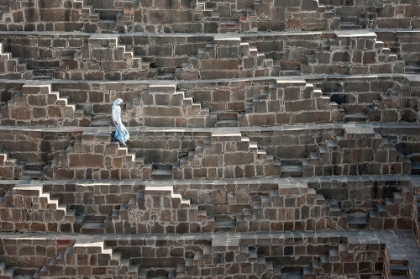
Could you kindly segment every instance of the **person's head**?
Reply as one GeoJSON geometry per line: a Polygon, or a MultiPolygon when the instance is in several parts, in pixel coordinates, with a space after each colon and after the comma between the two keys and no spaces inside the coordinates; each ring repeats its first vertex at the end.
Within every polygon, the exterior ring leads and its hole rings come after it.
{"type": "Polygon", "coordinates": [[[120,98],[119,98],[115,100],[113,104],[115,106],[119,105],[124,102],[123,101],[121,98],[120,98]]]}

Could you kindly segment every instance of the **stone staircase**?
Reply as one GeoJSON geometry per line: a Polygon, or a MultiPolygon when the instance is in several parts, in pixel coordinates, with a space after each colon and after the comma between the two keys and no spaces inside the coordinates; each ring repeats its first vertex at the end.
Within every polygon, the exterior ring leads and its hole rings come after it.
{"type": "Polygon", "coordinates": [[[341,114],[335,102],[330,100],[328,96],[324,95],[322,91],[314,87],[314,85],[306,82],[304,79],[294,78],[289,80],[276,80],[275,84],[270,84],[268,89],[262,89],[258,95],[252,96],[252,99],[248,99],[245,108],[245,114],[240,114],[238,119],[241,126],[270,126],[276,123],[282,123],[287,124],[292,123],[325,122],[338,121],[341,114]],[[264,123],[263,119],[268,121],[264,123]],[[267,117],[268,113],[271,117],[267,117]]]}
{"type": "Polygon", "coordinates": [[[124,179],[137,177],[138,178],[142,177],[141,171],[144,164],[143,158],[137,158],[135,153],[129,152],[127,147],[120,147],[119,142],[111,142],[112,137],[110,132],[96,132],[90,133],[86,131],[76,141],[74,145],[67,148],[67,150],[61,153],[59,157],[54,158],[50,165],[44,166],[44,172],[46,176],[52,179],[78,179],[76,178],[90,179],[87,177],[102,179],[124,179]]]}
{"type": "Polygon", "coordinates": [[[264,126],[280,126],[286,124],[292,124],[316,122],[321,123],[341,121],[344,113],[337,103],[314,84],[307,82],[304,78],[296,77],[291,78],[277,78],[261,84],[257,83],[244,86],[240,85],[234,90],[210,89],[208,94],[199,88],[191,90],[184,90],[190,96],[201,103],[202,110],[205,109],[209,111],[206,122],[206,127],[235,127],[264,126]]]}
{"type": "Polygon", "coordinates": [[[212,231],[215,223],[214,218],[208,217],[206,210],[201,210],[197,204],[192,204],[191,199],[183,197],[179,194],[174,193],[174,188],[172,183],[153,183],[146,185],[144,191],[139,192],[137,199],[138,211],[130,212],[128,219],[135,223],[141,221],[146,225],[145,230],[150,233],[168,233],[173,232],[178,233],[199,232],[212,231]],[[159,219],[159,223],[154,222],[159,219]]]}
{"type": "Polygon", "coordinates": [[[233,15],[229,16],[228,14],[226,18],[226,16],[215,11],[214,8],[217,8],[217,2],[207,1],[203,1],[197,0],[196,2],[195,9],[202,20],[208,23],[207,29],[212,33],[239,33],[241,29],[238,18],[234,17],[233,15]]]}
{"type": "Polygon", "coordinates": [[[266,153],[264,149],[259,148],[257,144],[250,142],[249,138],[242,136],[241,133],[229,132],[213,132],[210,138],[204,139],[203,144],[196,146],[194,150],[188,151],[187,156],[181,157],[179,161],[179,166],[172,167],[173,177],[187,179],[192,179],[215,178],[221,175],[225,178],[241,178],[267,176],[276,177],[278,174],[278,169],[274,163],[274,158],[266,153]],[[223,163],[226,167],[223,175],[222,170],[218,170],[218,166],[223,163]]]}
{"type": "Polygon", "coordinates": [[[32,279],[33,277],[34,276],[26,275],[17,275],[14,268],[8,267],[6,263],[2,262],[0,262],[0,278],[5,279],[32,279]]]}
{"type": "Polygon", "coordinates": [[[80,79],[107,80],[140,79],[155,77],[156,73],[150,71],[154,70],[149,68],[149,63],[143,63],[141,57],[135,57],[133,51],[127,51],[125,46],[119,45],[118,40],[119,36],[116,34],[94,34],[89,37],[87,44],[83,45],[79,51],[75,52],[73,60],[62,64],[54,74],[54,79],[59,79],[82,80],[80,79]],[[85,68],[86,60],[91,62],[95,71],[85,73],[85,68]]]}
{"type": "Polygon", "coordinates": [[[21,173],[25,170],[25,165],[20,163],[16,158],[11,158],[9,152],[5,150],[3,150],[3,145],[0,145],[0,170],[1,176],[7,179],[13,179],[19,177],[21,173]]]}
{"type": "Polygon", "coordinates": [[[301,63],[301,70],[303,74],[339,74],[343,75],[354,74],[382,73],[385,72],[402,73],[404,69],[404,62],[398,59],[397,54],[392,54],[389,48],[384,47],[384,42],[376,40],[376,34],[372,32],[359,30],[355,31],[337,31],[324,35],[325,41],[311,54],[307,56],[307,62],[301,63]],[[324,65],[332,65],[327,69],[324,65]]]}
{"type": "Polygon", "coordinates": [[[72,224],[76,218],[74,210],[70,210],[65,206],[59,203],[59,200],[55,198],[51,198],[50,194],[43,191],[43,184],[29,183],[31,184],[25,184],[17,185],[11,190],[5,193],[4,197],[0,198],[0,206],[1,210],[9,214],[9,218],[2,228],[3,231],[13,230],[38,232],[51,231],[57,232],[66,226],[72,224]]]}
{"type": "Polygon", "coordinates": [[[55,126],[83,126],[91,122],[84,114],[84,110],[77,108],[76,104],[70,103],[68,98],[60,96],[60,93],[56,91],[52,91],[52,84],[48,82],[27,82],[22,87],[22,92],[18,93],[2,107],[2,116],[1,121],[2,125],[32,125],[55,126]]]}
{"type": "Polygon", "coordinates": [[[407,80],[398,81],[392,82],[393,86],[386,90],[370,92],[368,94],[363,91],[347,92],[335,92],[329,93],[331,101],[334,101],[338,103],[338,110],[342,115],[342,122],[418,122],[417,111],[417,102],[416,97],[410,95],[410,87],[407,80]]]}
{"type": "MultiPolygon", "coordinates": [[[[316,278],[330,274],[347,274],[355,272],[364,272],[381,276],[382,272],[396,278],[408,278],[408,272],[409,268],[406,261],[400,259],[400,255],[392,255],[398,259],[389,260],[388,248],[381,248],[380,245],[368,241],[368,245],[374,246],[368,250],[372,258],[378,258],[377,254],[378,250],[385,250],[386,257],[391,263],[390,265],[386,264],[386,270],[382,270],[369,261],[358,265],[353,264],[357,261],[358,254],[357,249],[366,244],[351,237],[347,237],[342,240],[324,246],[318,251],[310,254],[313,260],[299,263],[297,259],[294,265],[295,260],[289,260],[289,265],[283,265],[275,266],[275,273],[276,277],[271,278],[316,278]]],[[[393,251],[392,254],[399,254],[393,251]]]]}
{"type": "Polygon", "coordinates": [[[28,69],[27,63],[21,63],[19,58],[13,58],[12,53],[4,51],[4,44],[0,42],[0,79],[29,79],[33,78],[35,74],[34,70],[28,69]]]}
{"type": "Polygon", "coordinates": [[[236,253],[237,260],[242,267],[242,268],[250,271],[255,274],[260,274],[271,277],[274,269],[272,263],[267,260],[265,256],[258,253],[256,245],[242,245],[239,250],[220,247],[218,241],[213,240],[211,245],[206,245],[200,250],[196,252],[190,257],[185,257],[185,263],[177,266],[176,272],[177,278],[190,278],[194,276],[205,276],[208,272],[206,265],[215,265],[211,272],[215,276],[221,273],[226,267],[226,272],[233,274],[239,267],[232,265],[225,267],[226,263],[232,262],[233,258],[236,253]],[[217,252],[221,255],[226,255],[225,263],[221,258],[212,258],[211,254],[217,252]]]}
{"type": "Polygon", "coordinates": [[[253,202],[250,207],[244,208],[241,213],[237,215],[236,230],[239,232],[245,232],[265,230],[273,231],[292,230],[300,231],[311,227],[318,223],[320,219],[324,218],[323,213],[325,205],[325,199],[321,194],[317,195],[314,189],[300,189],[295,187],[295,185],[279,185],[278,190],[269,191],[267,196],[261,196],[260,201],[253,202]],[[293,208],[299,210],[300,206],[297,201],[301,201],[305,207],[309,207],[312,212],[302,211],[299,215],[293,208]],[[259,224],[259,220],[266,220],[271,223],[267,225],[259,224]]]}
{"type": "Polygon", "coordinates": [[[273,60],[265,57],[265,54],[259,53],[257,49],[251,46],[246,42],[241,42],[241,37],[215,36],[212,43],[207,43],[205,48],[198,50],[198,54],[189,58],[188,62],[183,63],[181,68],[177,68],[175,72],[175,79],[192,80],[200,79],[204,80],[222,78],[235,78],[252,77],[269,76],[273,67],[273,60]]]}
{"type": "Polygon", "coordinates": [[[332,218],[337,218],[337,223],[345,229],[355,230],[360,229],[376,229],[386,227],[393,229],[411,228],[409,209],[412,205],[412,193],[410,187],[403,187],[399,190],[393,191],[390,198],[384,198],[383,200],[377,201],[373,204],[374,208],[370,209],[356,208],[343,209],[340,205],[342,203],[335,200],[324,200],[327,207],[328,215],[332,218]]]}
{"type": "MultiPolygon", "coordinates": [[[[414,200],[410,187],[404,186],[400,188],[398,187],[389,195],[393,198],[385,198],[386,208],[389,211],[386,216],[378,207],[378,216],[375,220],[371,219],[373,215],[369,215],[368,225],[364,227],[360,224],[351,224],[350,220],[351,212],[345,214],[349,216],[336,213],[343,213],[341,209],[335,206],[341,202],[328,199],[322,194],[318,194],[313,188],[297,187],[289,187],[283,184],[278,184],[278,191],[270,191],[268,196],[260,195],[261,202],[253,203],[251,208],[253,216],[250,220],[250,225],[247,234],[252,232],[259,234],[260,230],[269,230],[273,233],[278,230],[282,232],[286,230],[297,237],[296,231],[301,231],[301,237],[309,233],[305,230],[315,229],[322,230],[331,230],[335,224],[331,223],[344,224],[337,218],[348,219],[348,230],[356,230],[353,226],[357,226],[361,229],[365,228],[366,233],[375,229],[385,227],[390,230],[398,230],[410,228],[405,226],[411,222],[409,207],[413,205],[414,200]],[[309,206],[310,209],[306,212],[315,220],[302,225],[301,222],[306,219],[305,215],[295,215],[296,208],[302,207],[302,214],[304,214],[304,208],[309,206]],[[261,220],[269,220],[273,222],[270,228],[265,228],[261,220]],[[324,219],[329,220],[328,224],[320,221],[324,219]],[[282,219],[282,222],[276,222],[276,218],[282,219]],[[382,219],[382,223],[376,222],[382,219]],[[392,226],[390,220],[393,219],[392,226]],[[402,220],[406,217],[406,221],[402,220]],[[279,226],[280,223],[284,225],[279,226]]],[[[181,195],[175,194],[172,186],[165,186],[165,184],[151,182],[149,185],[146,185],[143,195],[139,195],[137,202],[131,201],[126,207],[115,208],[112,216],[122,215],[120,220],[128,220],[136,224],[147,224],[146,220],[141,211],[150,215],[151,220],[150,225],[154,224],[156,230],[148,231],[155,234],[176,232],[183,233],[198,232],[192,229],[197,223],[203,225],[202,221],[206,220],[206,215],[198,213],[201,219],[197,219],[196,223],[191,219],[194,216],[193,211],[197,212],[188,199],[183,199],[181,195]],[[191,224],[189,231],[178,230],[181,226],[176,225],[175,219],[171,220],[167,219],[169,226],[177,227],[175,231],[166,230],[162,231],[157,229],[156,224],[162,225],[161,218],[170,218],[171,216],[176,217],[178,221],[186,220],[184,225],[191,224]],[[117,209],[122,209],[121,213],[115,213],[117,209]],[[167,210],[176,209],[177,213],[174,211],[171,213],[167,210]],[[129,211],[139,209],[139,211],[130,213],[129,211]],[[162,215],[157,215],[156,211],[161,211],[162,215]],[[135,216],[141,219],[132,219],[135,216]]],[[[315,254],[321,253],[319,258],[311,252],[309,255],[312,257],[313,265],[311,266],[309,262],[298,261],[297,267],[292,264],[283,266],[277,262],[277,257],[280,257],[280,263],[283,257],[293,257],[302,253],[301,248],[291,246],[281,247],[282,254],[277,256],[276,257],[265,255],[268,251],[259,246],[265,242],[255,246],[251,244],[247,245],[238,245],[233,242],[229,247],[235,251],[226,251],[226,259],[228,264],[230,259],[234,259],[237,264],[243,262],[243,266],[248,266],[254,273],[263,274],[273,274],[269,276],[294,276],[303,275],[312,276],[312,274],[329,274],[334,272],[334,263],[344,263],[344,268],[349,272],[355,272],[350,265],[345,267],[345,262],[353,262],[358,260],[348,258],[344,259],[345,254],[350,250],[360,251],[352,246],[344,246],[341,244],[335,248],[330,245],[328,249],[324,247],[314,249],[315,254]],[[238,256],[233,256],[236,252],[238,256]],[[322,255],[325,251],[326,255],[322,255]],[[261,253],[260,250],[265,252],[261,253]]],[[[203,245],[201,249],[193,248],[189,246],[195,253],[186,253],[184,267],[182,268],[178,267],[179,276],[191,276],[192,273],[198,276],[207,270],[208,265],[207,261],[213,259],[218,269],[233,271],[235,267],[224,266],[224,261],[219,262],[217,255],[214,259],[215,254],[220,254],[222,247],[210,248],[208,239],[205,241],[201,240],[199,245],[203,245]]],[[[145,266],[140,269],[139,276],[147,276],[151,278],[155,276],[173,276],[176,265],[171,267],[167,264],[165,268],[159,267],[156,263],[155,267],[145,266]]],[[[84,235],[94,234],[98,236],[104,233],[127,233],[127,231],[117,229],[122,224],[115,223],[115,231],[109,231],[105,228],[93,227],[80,227],[84,235]]],[[[16,187],[12,190],[17,194],[22,193],[26,196],[28,190],[33,192],[31,184],[30,187],[16,187]]],[[[240,232],[240,225],[237,221],[236,228],[228,230],[224,229],[218,230],[215,222],[214,231],[223,232],[236,232],[239,236],[240,232]]],[[[58,272],[62,272],[63,267],[54,260],[46,267],[50,271],[54,270],[54,266],[58,265],[58,272]]],[[[334,240],[330,240],[331,243],[343,238],[337,237],[337,233],[349,233],[335,227],[335,231],[330,232],[334,236],[334,240]]],[[[46,206],[53,210],[55,207],[50,205],[58,203],[52,201],[47,195],[45,199],[46,206]]],[[[225,245],[223,238],[224,234],[219,233],[216,240],[225,245]]],[[[42,278],[49,278],[42,275],[46,269],[45,267],[38,272],[42,278]]],[[[56,260],[66,257],[65,253],[61,253],[56,260]]],[[[223,214],[214,214],[214,216],[221,215],[221,220],[227,220],[223,214]]],[[[90,217],[85,219],[86,224],[93,221],[90,217]]],[[[137,264],[140,259],[136,258],[130,262],[137,264]]],[[[116,246],[126,253],[132,253],[121,247],[116,246]]],[[[253,243],[248,238],[244,243],[253,243]]],[[[389,191],[386,187],[378,191],[389,191]]],[[[47,187],[52,187],[51,183],[46,183],[47,187]]],[[[203,231],[213,231],[209,227],[203,231]]],[[[355,245],[361,241],[358,237],[355,245]]],[[[329,245],[322,242],[317,245],[329,245]]],[[[77,229],[77,221],[74,225],[76,231],[77,229]]],[[[262,187],[267,190],[268,184],[262,187]]],[[[37,196],[40,190],[35,189],[37,196]]],[[[68,181],[64,183],[71,185],[72,183],[68,181]]],[[[119,187],[126,187],[122,185],[113,185],[119,187]]],[[[397,185],[389,181],[390,185],[397,185]]],[[[302,182],[296,181],[298,185],[302,182]]],[[[375,238],[374,243],[378,245],[375,238]]],[[[283,183],[288,182],[283,179],[283,183]]],[[[349,186],[353,184],[349,181],[349,186]]],[[[13,198],[17,201],[17,196],[13,198]]],[[[60,187],[53,186],[55,189],[60,187]]],[[[347,244],[351,243],[348,239],[347,244]]],[[[253,189],[258,192],[259,189],[253,189]]],[[[250,239],[254,239],[253,235],[250,239]]],[[[279,249],[276,245],[275,249],[279,249]]],[[[106,192],[104,188],[102,191],[106,192]]],[[[363,246],[367,244],[362,243],[363,246]]]]}
{"type": "Polygon", "coordinates": [[[91,1],[87,1],[86,4],[85,9],[89,9],[89,21],[97,26],[96,33],[126,33],[132,31],[133,13],[139,9],[140,2],[137,0],[131,1],[125,1],[123,6],[118,6],[106,5],[102,6],[97,3],[91,1]]]}
{"type": "Polygon", "coordinates": [[[65,251],[60,253],[57,257],[53,258],[50,262],[42,267],[39,272],[39,275],[34,278],[53,278],[57,276],[73,276],[77,274],[81,275],[83,274],[88,275],[97,272],[96,269],[105,269],[107,273],[125,274],[126,278],[139,278],[139,266],[131,264],[129,259],[123,258],[121,253],[112,251],[114,249],[105,247],[104,241],[98,240],[93,240],[85,242],[81,241],[76,241],[73,246],[69,246],[65,251]],[[89,263],[94,260],[96,268],[91,267],[89,263]]]}
{"type": "Polygon", "coordinates": [[[49,279],[80,278],[116,279],[146,278],[313,279],[336,278],[374,278],[414,279],[420,277],[420,178],[420,129],[418,113],[420,91],[419,62],[420,7],[417,0],[19,0],[0,0],[0,41],[9,53],[0,53],[0,101],[2,105],[0,135],[0,279],[44,278],[49,279]],[[123,99],[122,118],[130,133],[129,147],[122,147],[111,139],[114,126],[110,121],[112,102],[117,98],[123,99]]]}
{"type": "Polygon", "coordinates": [[[396,82],[395,86],[391,88],[386,92],[382,93],[379,100],[374,100],[371,106],[366,108],[367,117],[368,117],[370,121],[392,122],[399,121],[405,121],[410,122],[417,121],[417,117],[413,117],[413,112],[415,111],[410,110],[410,106],[411,101],[409,97],[409,88],[407,84],[403,81],[399,82],[396,82]],[[404,100],[404,105],[402,104],[402,100],[404,100]]]}
{"type": "Polygon", "coordinates": [[[418,33],[412,33],[396,38],[396,42],[394,44],[395,52],[397,52],[401,58],[405,61],[404,73],[418,74],[420,71],[420,66],[419,64],[420,58],[417,51],[415,46],[419,38],[418,33]]]}
{"type": "Polygon", "coordinates": [[[79,233],[90,235],[110,234],[127,233],[136,233],[136,228],[132,226],[127,224],[129,217],[129,210],[132,210],[137,207],[136,200],[133,196],[127,204],[123,204],[115,206],[113,206],[111,215],[103,214],[97,214],[93,215],[91,214],[79,215],[74,221],[74,232],[79,233]]]}
{"type": "Polygon", "coordinates": [[[311,152],[309,159],[302,160],[303,168],[303,176],[322,175],[334,175],[379,174],[387,173],[404,174],[410,173],[411,166],[411,162],[405,158],[403,154],[397,152],[394,146],[387,140],[370,128],[346,128],[343,136],[336,136],[335,140],[327,140],[324,145],[320,146],[317,152],[311,152]],[[376,152],[372,153],[370,148],[375,148],[376,152]]]}
{"type": "Polygon", "coordinates": [[[128,106],[127,111],[131,114],[130,121],[131,121],[130,126],[134,122],[141,126],[160,127],[199,127],[208,126],[207,122],[209,122],[208,116],[209,112],[208,109],[203,109],[200,103],[194,102],[193,98],[185,96],[184,92],[178,91],[176,84],[150,84],[147,90],[143,90],[140,95],[131,101],[128,106]]]}

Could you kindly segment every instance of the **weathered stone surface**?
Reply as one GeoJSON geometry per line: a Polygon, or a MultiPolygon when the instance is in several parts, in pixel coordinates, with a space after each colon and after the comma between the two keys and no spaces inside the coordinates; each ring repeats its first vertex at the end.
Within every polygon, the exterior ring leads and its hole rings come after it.
{"type": "Polygon", "coordinates": [[[274,278],[281,273],[284,277],[325,278],[343,274],[350,278],[400,276],[418,277],[418,222],[417,177],[420,151],[418,121],[420,82],[418,78],[419,9],[417,1],[406,0],[378,3],[373,1],[251,0],[202,1],[184,0],[162,0],[12,1],[0,1],[0,121],[0,238],[1,270],[10,273],[49,278],[87,277],[108,278],[274,278]],[[115,128],[110,120],[112,102],[123,98],[122,121],[131,133],[127,148],[111,141],[115,128]]]}

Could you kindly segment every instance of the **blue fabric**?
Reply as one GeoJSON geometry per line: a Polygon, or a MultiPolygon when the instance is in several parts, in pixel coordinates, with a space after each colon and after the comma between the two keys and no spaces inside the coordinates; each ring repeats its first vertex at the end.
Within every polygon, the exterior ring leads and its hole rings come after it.
{"type": "Polygon", "coordinates": [[[116,131],[114,135],[114,136],[120,143],[125,144],[125,142],[129,140],[129,133],[125,126],[123,124],[121,120],[121,107],[119,106],[122,102],[122,99],[118,98],[118,99],[114,101],[112,108],[112,118],[113,122],[116,127],[116,131]]]}

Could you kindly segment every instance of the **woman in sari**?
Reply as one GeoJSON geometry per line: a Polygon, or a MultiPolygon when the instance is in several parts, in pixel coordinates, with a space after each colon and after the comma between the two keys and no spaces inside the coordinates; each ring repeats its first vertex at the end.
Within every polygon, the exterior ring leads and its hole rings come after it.
{"type": "Polygon", "coordinates": [[[120,104],[123,102],[121,98],[119,98],[114,101],[112,108],[112,119],[114,123],[116,126],[116,131],[114,135],[114,138],[119,141],[122,146],[125,146],[127,141],[129,140],[129,133],[126,128],[122,123],[121,118],[121,109],[120,104]]]}

